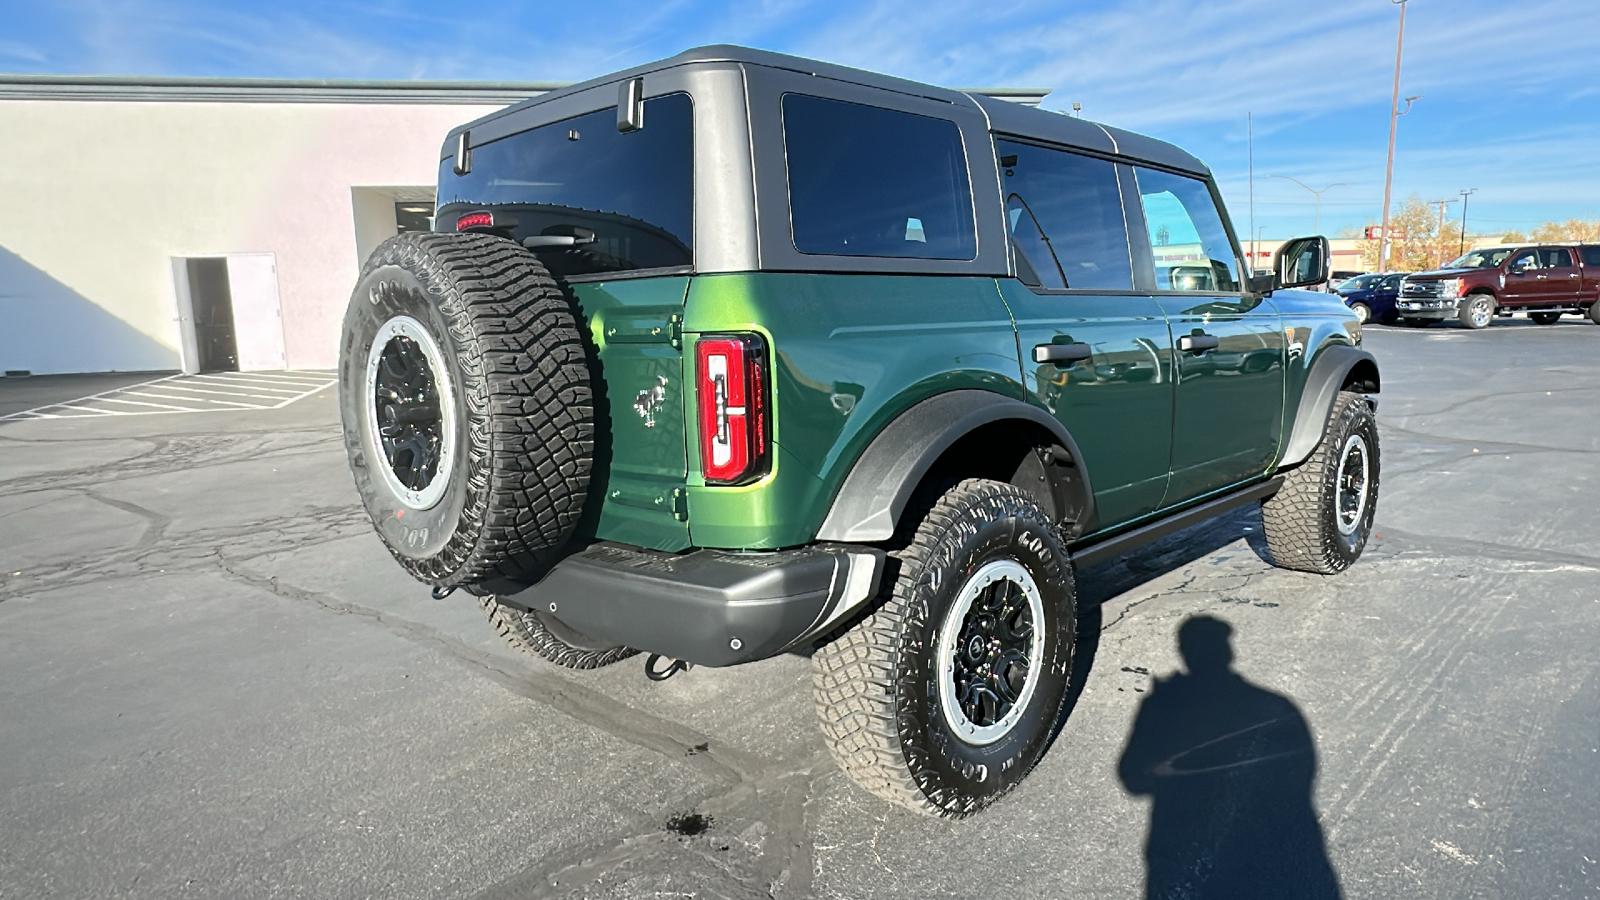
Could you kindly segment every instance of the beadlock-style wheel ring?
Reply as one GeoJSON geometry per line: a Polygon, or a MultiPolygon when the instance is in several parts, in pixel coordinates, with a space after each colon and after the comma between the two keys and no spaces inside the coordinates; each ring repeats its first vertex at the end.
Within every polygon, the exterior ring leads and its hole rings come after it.
{"type": "Polygon", "coordinates": [[[985,564],[967,578],[946,614],[939,633],[936,653],[938,697],[944,721],[952,733],[968,744],[984,746],[1006,737],[1021,719],[1040,680],[1044,640],[1044,608],[1039,590],[1029,571],[1016,560],[1004,559],[985,564]]]}
{"type": "Polygon", "coordinates": [[[1339,533],[1347,537],[1353,535],[1363,520],[1368,500],[1370,480],[1369,453],[1366,442],[1360,434],[1351,434],[1342,448],[1336,479],[1336,523],[1339,533]]]}
{"type": "Polygon", "coordinates": [[[453,382],[439,346],[419,320],[402,314],[389,319],[376,331],[367,357],[365,409],[370,453],[385,485],[405,507],[424,511],[438,504],[447,489],[458,453],[456,434],[456,408],[453,382]]]}

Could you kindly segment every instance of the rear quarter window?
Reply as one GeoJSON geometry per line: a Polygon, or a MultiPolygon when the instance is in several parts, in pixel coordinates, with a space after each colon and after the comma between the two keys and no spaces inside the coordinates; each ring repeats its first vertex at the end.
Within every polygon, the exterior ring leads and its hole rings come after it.
{"type": "Polygon", "coordinates": [[[970,260],[976,256],[976,238],[970,185],[960,130],[952,121],[871,106],[791,93],[781,99],[793,242],[800,253],[843,256],[970,260]]]}
{"type": "Polygon", "coordinates": [[[1600,245],[1579,247],[1580,253],[1584,264],[1590,266],[1600,266],[1600,245]]]}

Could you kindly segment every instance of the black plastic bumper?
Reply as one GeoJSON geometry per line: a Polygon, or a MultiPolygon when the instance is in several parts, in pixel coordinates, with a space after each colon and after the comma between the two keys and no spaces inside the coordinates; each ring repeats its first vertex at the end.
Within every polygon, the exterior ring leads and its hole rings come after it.
{"type": "Polygon", "coordinates": [[[585,635],[705,666],[725,666],[771,657],[821,632],[873,595],[883,568],[883,552],[855,545],[819,545],[786,551],[739,553],[708,550],[671,554],[605,543],[593,545],[559,563],[539,583],[500,599],[510,605],[550,614],[585,635]]]}

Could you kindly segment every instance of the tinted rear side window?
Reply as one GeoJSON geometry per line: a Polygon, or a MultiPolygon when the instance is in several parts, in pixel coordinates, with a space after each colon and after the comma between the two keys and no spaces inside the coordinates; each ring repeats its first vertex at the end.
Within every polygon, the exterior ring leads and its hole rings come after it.
{"type": "Polygon", "coordinates": [[[498,224],[515,220],[507,234],[519,241],[531,236],[573,234],[575,228],[594,232],[595,241],[568,248],[535,248],[535,252],[557,273],[568,276],[692,265],[693,233],[693,178],[692,103],[686,94],[671,94],[645,102],[645,127],[629,133],[618,132],[614,107],[535,128],[472,149],[470,173],[457,177],[449,159],[441,164],[436,229],[452,232],[460,215],[475,211],[492,211],[498,224]]]}
{"type": "Polygon", "coordinates": [[[1585,265],[1594,266],[1600,266],[1600,245],[1588,245],[1579,247],[1582,259],[1585,265]]]}
{"type": "Polygon", "coordinates": [[[1542,265],[1546,268],[1568,268],[1574,265],[1570,251],[1560,248],[1548,248],[1540,251],[1542,265]]]}
{"type": "Polygon", "coordinates": [[[1015,142],[997,141],[997,152],[1002,162],[1007,221],[1016,250],[1036,276],[1030,283],[1049,288],[1131,290],[1133,285],[1127,232],[1114,164],[1108,161],[1015,142]]]}
{"type": "Polygon", "coordinates": [[[785,94],[782,107],[793,235],[796,249],[805,254],[936,259],[971,259],[977,254],[970,186],[960,132],[954,122],[914,114],[798,94],[785,94]]]}

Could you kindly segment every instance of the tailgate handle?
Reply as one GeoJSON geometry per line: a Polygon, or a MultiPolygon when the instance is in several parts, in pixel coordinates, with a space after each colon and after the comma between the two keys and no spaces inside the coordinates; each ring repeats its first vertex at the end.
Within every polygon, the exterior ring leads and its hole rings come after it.
{"type": "Polygon", "coordinates": [[[1033,350],[1033,357],[1036,363],[1052,363],[1059,367],[1069,366],[1092,357],[1092,347],[1088,343],[1048,343],[1036,345],[1033,350]]]}
{"type": "Polygon", "coordinates": [[[1179,340],[1179,351],[1198,354],[1219,348],[1220,341],[1218,337],[1202,333],[1181,336],[1179,340]]]}

